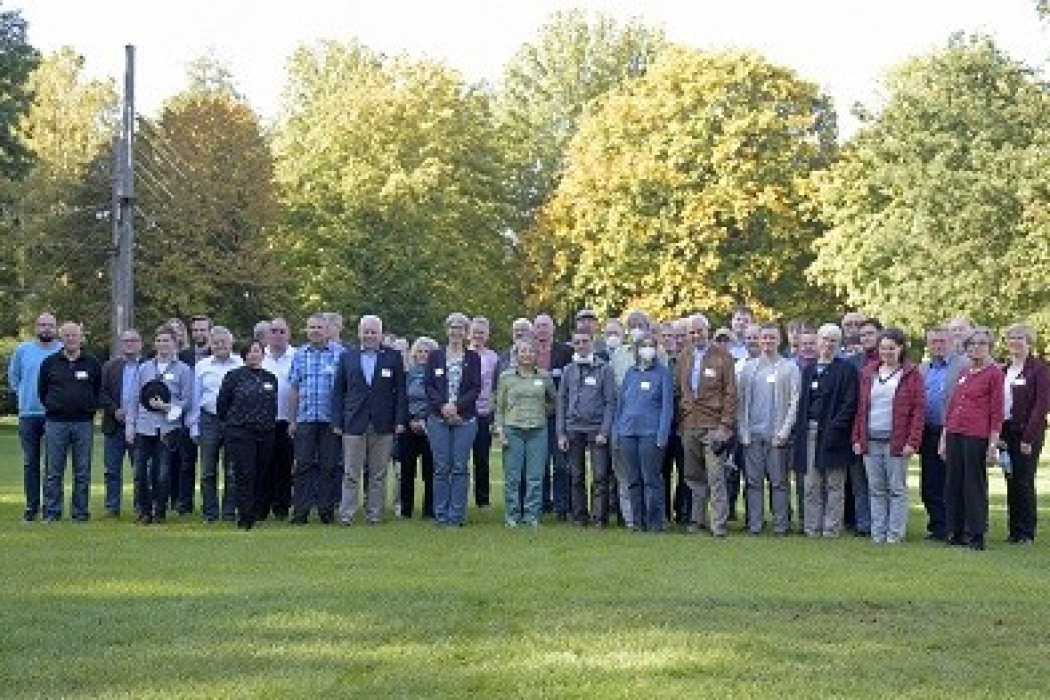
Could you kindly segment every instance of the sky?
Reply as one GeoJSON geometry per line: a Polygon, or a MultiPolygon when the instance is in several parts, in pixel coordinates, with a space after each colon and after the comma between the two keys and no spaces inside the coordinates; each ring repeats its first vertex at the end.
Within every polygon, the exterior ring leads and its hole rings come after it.
{"type": "Polygon", "coordinates": [[[879,80],[885,71],[910,57],[943,46],[955,31],[988,33],[1010,55],[1046,73],[1050,56],[1050,28],[1038,21],[1032,0],[378,0],[53,0],[1,0],[5,9],[19,9],[29,24],[29,42],[47,53],[69,44],[85,57],[88,75],[122,81],[125,43],[136,46],[136,110],[155,116],[165,99],[184,87],[187,63],[209,51],[230,67],[241,91],[266,121],[276,118],[287,58],[299,46],[324,39],[357,40],[377,51],[435,59],[461,71],[468,80],[486,80],[497,86],[503,67],[521,44],[534,38],[546,19],[557,10],[601,11],[623,20],[635,18],[663,28],[670,40],[701,48],[752,48],[815,83],[833,97],[844,137],[855,127],[849,109],[857,101],[877,110],[880,97],[879,80]]]}

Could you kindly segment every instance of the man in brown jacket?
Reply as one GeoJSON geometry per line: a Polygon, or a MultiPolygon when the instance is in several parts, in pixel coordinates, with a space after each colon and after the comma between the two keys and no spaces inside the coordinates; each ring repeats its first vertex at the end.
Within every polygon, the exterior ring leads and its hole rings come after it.
{"type": "Polygon", "coordinates": [[[685,479],[692,492],[692,513],[689,532],[698,531],[706,516],[709,497],[711,510],[709,526],[713,536],[723,537],[727,534],[728,502],[723,463],[712,450],[712,443],[729,439],[734,434],[737,406],[735,367],[733,357],[722,346],[708,343],[709,323],[703,315],[697,314],[689,318],[689,343],[680,355],[677,366],[679,393],[680,423],[685,454],[685,479]]]}

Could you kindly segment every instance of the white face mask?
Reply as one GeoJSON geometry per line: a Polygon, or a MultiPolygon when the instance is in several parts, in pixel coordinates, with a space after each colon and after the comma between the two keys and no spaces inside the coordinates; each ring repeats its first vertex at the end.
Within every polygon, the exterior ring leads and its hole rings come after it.
{"type": "Polygon", "coordinates": [[[582,364],[591,364],[593,359],[593,355],[588,355],[584,356],[574,352],[573,360],[575,363],[582,364]]]}
{"type": "Polygon", "coordinates": [[[638,349],[639,358],[647,362],[652,362],[655,358],[658,350],[652,346],[643,346],[638,349]]]}
{"type": "Polygon", "coordinates": [[[622,343],[622,338],[618,335],[607,335],[605,339],[606,345],[610,350],[614,350],[618,348],[622,343]]]}
{"type": "Polygon", "coordinates": [[[640,341],[646,334],[645,330],[641,328],[633,328],[629,331],[632,342],[636,343],[640,341]]]}

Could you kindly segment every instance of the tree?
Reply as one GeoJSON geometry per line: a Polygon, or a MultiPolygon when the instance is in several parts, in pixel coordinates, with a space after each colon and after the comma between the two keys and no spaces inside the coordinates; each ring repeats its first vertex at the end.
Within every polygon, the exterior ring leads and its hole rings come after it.
{"type": "Polygon", "coordinates": [[[550,269],[533,289],[532,304],[553,307],[561,313],[586,305],[612,315],[634,305],[660,315],[726,311],[737,301],[751,302],[761,313],[799,314],[821,305],[801,275],[810,260],[809,246],[822,230],[809,202],[806,182],[812,171],[825,167],[834,153],[835,129],[830,103],[812,84],[752,53],[711,53],[673,46],[661,52],[646,74],[614,90],[588,107],[568,148],[564,175],[533,231],[526,233],[525,247],[532,264],[546,264],[547,250],[533,253],[535,239],[554,251],[550,269]]]}
{"type": "Polygon", "coordinates": [[[587,104],[630,78],[642,75],[664,44],[663,32],[634,21],[621,27],[613,17],[602,14],[590,16],[578,10],[554,13],[541,29],[536,40],[523,45],[505,68],[497,104],[497,115],[508,144],[519,222],[527,226],[554,190],[563,167],[565,147],[576,131],[577,123],[587,104]]]}
{"type": "Polygon", "coordinates": [[[345,309],[351,314],[378,313],[390,329],[405,333],[438,332],[446,315],[454,310],[491,315],[496,330],[507,326],[518,301],[513,268],[507,265],[508,246],[504,234],[508,217],[505,171],[487,95],[444,66],[401,58],[385,59],[358,44],[328,43],[301,49],[292,57],[285,95],[285,111],[275,138],[276,170],[285,212],[280,245],[290,265],[297,269],[297,300],[308,309],[345,309]]]}
{"type": "MultiPolygon", "coordinates": [[[[39,52],[28,43],[25,22],[18,11],[4,11],[0,3],[0,235],[9,240],[17,233],[21,223],[21,216],[13,203],[16,195],[12,191],[14,184],[27,173],[32,161],[31,152],[19,135],[18,128],[31,103],[32,95],[29,78],[39,62],[39,52]]],[[[14,246],[0,246],[0,335],[13,335],[18,327],[16,301],[20,296],[14,246]]]]}
{"type": "Polygon", "coordinates": [[[247,333],[259,318],[286,311],[287,289],[292,271],[279,263],[272,241],[278,215],[272,156],[257,115],[232,89],[232,79],[201,82],[191,67],[190,88],[168,100],[156,122],[142,120],[136,162],[140,216],[136,238],[135,268],[137,320],[151,325],[173,315],[209,313],[239,334],[247,333]]]}
{"type": "Polygon", "coordinates": [[[831,227],[817,245],[818,255],[809,272],[812,279],[844,294],[849,301],[916,332],[962,311],[985,323],[1002,324],[1028,315],[1048,329],[1047,307],[1050,300],[1050,189],[1045,182],[1050,166],[1050,103],[1046,86],[1037,81],[1030,69],[1004,55],[989,38],[955,36],[945,49],[911,60],[889,74],[886,80],[887,101],[877,117],[871,117],[846,148],[840,161],[817,180],[824,214],[831,227]]]}
{"type": "Polygon", "coordinates": [[[116,93],[111,81],[90,80],[84,76],[84,59],[67,46],[45,57],[31,76],[28,85],[34,97],[28,111],[18,126],[18,137],[34,155],[34,167],[13,186],[20,224],[11,236],[14,268],[13,280],[22,293],[19,308],[24,322],[44,308],[54,309],[60,316],[86,322],[88,332],[105,339],[108,321],[108,256],[111,238],[108,215],[110,207],[110,166],[109,145],[116,116],[116,93]]]}

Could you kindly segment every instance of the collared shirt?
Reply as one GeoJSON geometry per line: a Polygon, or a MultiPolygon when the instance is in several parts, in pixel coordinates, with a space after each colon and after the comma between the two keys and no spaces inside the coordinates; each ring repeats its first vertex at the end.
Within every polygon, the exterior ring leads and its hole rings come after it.
{"type": "Polygon", "coordinates": [[[948,372],[949,362],[947,358],[931,358],[924,378],[925,390],[925,424],[936,426],[943,426],[945,417],[945,401],[947,389],[946,381],[948,372]]]}
{"type": "Polygon", "coordinates": [[[193,400],[187,422],[191,435],[199,435],[199,423],[202,411],[212,414],[216,414],[216,403],[223,379],[228,372],[243,365],[243,361],[238,355],[230,355],[226,360],[220,360],[217,356],[211,355],[199,360],[194,368],[194,377],[193,400]]]}
{"type": "Polygon", "coordinates": [[[122,373],[121,396],[121,407],[134,404],[138,397],[137,375],[141,358],[135,358],[130,360],[125,358],[122,373]]]}
{"type": "Polygon", "coordinates": [[[330,343],[319,349],[309,344],[304,345],[297,350],[293,358],[288,379],[290,385],[298,388],[298,402],[296,414],[296,420],[300,422],[331,422],[331,413],[332,393],[337,362],[342,351],[342,347],[334,343],[330,343]]]}
{"type": "Polygon", "coordinates": [[[360,353],[360,357],[361,369],[367,383],[370,387],[373,381],[378,354],[376,350],[372,349],[361,348],[360,353]]]}
{"type": "Polygon", "coordinates": [[[730,343],[728,349],[731,356],[738,361],[746,361],[750,356],[747,347],[746,342],[742,340],[735,340],[730,343]]]}
{"type": "Polygon", "coordinates": [[[703,364],[709,347],[705,345],[704,347],[696,347],[694,350],[694,359],[691,377],[691,387],[694,393],[698,393],[703,371],[703,364]]]}
{"type": "Polygon", "coordinates": [[[289,374],[295,352],[294,348],[287,347],[281,357],[274,356],[269,346],[265,351],[261,366],[275,375],[278,381],[277,406],[277,421],[287,421],[289,417],[288,400],[288,395],[290,387],[289,380],[289,374]]]}
{"type": "Polygon", "coordinates": [[[517,369],[505,371],[499,378],[497,396],[496,424],[502,430],[508,427],[526,429],[542,427],[547,424],[547,407],[555,401],[555,388],[550,374],[544,370],[523,373],[517,369]]]}

